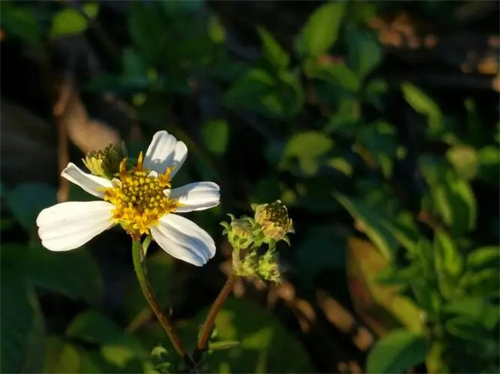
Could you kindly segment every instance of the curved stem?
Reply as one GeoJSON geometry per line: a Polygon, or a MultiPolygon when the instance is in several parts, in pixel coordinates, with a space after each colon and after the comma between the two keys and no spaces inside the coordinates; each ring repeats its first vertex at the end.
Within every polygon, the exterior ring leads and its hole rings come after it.
{"type": "Polygon", "coordinates": [[[192,360],[187,354],[183,345],[175,330],[173,325],[170,320],[161,310],[161,308],[155,298],[150,285],[146,277],[142,263],[143,252],[140,240],[134,241],[133,242],[132,248],[134,269],[142,291],[150,306],[162,326],[170,339],[177,353],[185,360],[188,365],[192,365],[192,360]]]}
{"type": "Polygon", "coordinates": [[[199,362],[203,353],[207,350],[208,341],[217,316],[221,308],[233,289],[235,278],[234,274],[230,274],[227,279],[225,283],[218,296],[212,305],[209,312],[203,327],[202,332],[199,337],[196,349],[193,355],[193,359],[195,362],[199,362]]]}

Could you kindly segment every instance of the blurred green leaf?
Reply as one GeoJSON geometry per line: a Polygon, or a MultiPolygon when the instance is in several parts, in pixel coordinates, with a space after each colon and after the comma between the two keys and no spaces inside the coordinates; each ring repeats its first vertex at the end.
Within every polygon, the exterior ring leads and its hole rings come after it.
{"type": "Polygon", "coordinates": [[[385,80],[381,79],[373,79],[368,82],[366,86],[364,91],[365,99],[379,111],[383,111],[385,106],[386,98],[386,94],[388,90],[388,84],[385,80]]]}
{"type": "Polygon", "coordinates": [[[483,270],[475,272],[466,272],[460,280],[459,286],[472,296],[489,297],[498,297],[500,290],[500,285],[498,281],[499,275],[499,268],[488,268],[483,270]]]}
{"type": "Polygon", "coordinates": [[[202,134],[205,143],[208,149],[213,153],[217,155],[221,155],[225,153],[228,143],[229,137],[229,133],[230,129],[226,121],[221,119],[214,119],[207,122],[202,129],[202,134]]]}
{"type": "Polygon", "coordinates": [[[216,16],[211,16],[209,20],[208,27],[208,31],[207,31],[210,38],[214,43],[219,43],[223,44],[226,39],[226,31],[224,27],[216,16]]]}
{"type": "Polygon", "coordinates": [[[349,237],[346,266],[347,274],[349,281],[349,289],[356,311],[363,319],[366,324],[380,336],[395,328],[405,327],[414,332],[419,332],[423,330],[423,324],[420,316],[421,312],[411,300],[400,294],[401,285],[388,286],[379,282],[379,275],[386,272],[391,263],[368,241],[349,237]]]}
{"type": "Polygon", "coordinates": [[[471,318],[480,323],[487,329],[493,329],[498,324],[500,317],[500,312],[497,306],[490,303],[480,297],[462,297],[443,306],[442,311],[447,314],[456,315],[462,315],[471,318]]]}
{"type": "Polygon", "coordinates": [[[296,76],[286,71],[282,71],[277,75],[273,75],[261,69],[252,69],[239,78],[229,90],[224,94],[224,102],[230,108],[236,110],[246,110],[253,111],[271,118],[288,118],[296,114],[301,108],[304,100],[303,95],[302,88],[299,83],[296,76]]]}
{"type": "Polygon", "coordinates": [[[389,178],[392,176],[393,166],[397,156],[397,148],[398,144],[396,134],[396,130],[393,125],[382,121],[380,121],[370,125],[362,127],[358,133],[357,139],[367,150],[369,153],[375,160],[385,178],[389,178]]]}
{"type": "Polygon", "coordinates": [[[135,77],[146,76],[147,72],[147,66],[141,55],[136,52],[131,48],[126,48],[123,52],[123,75],[126,77],[135,77]]]}
{"type": "Polygon", "coordinates": [[[359,230],[365,233],[387,259],[392,259],[399,243],[410,251],[414,248],[418,238],[418,234],[414,228],[397,221],[383,211],[373,208],[360,199],[354,198],[350,198],[341,194],[335,193],[334,196],[349,212],[356,221],[356,225],[359,230]]]}
{"type": "Polygon", "coordinates": [[[476,200],[472,190],[468,182],[458,177],[454,171],[438,160],[423,156],[420,159],[420,169],[423,175],[430,187],[434,209],[439,215],[444,223],[450,227],[454,235],[462,235],[474,229],[476,224],[476,217],[477,213],[476,200]]]}
{"type": "Polygon", "coordinates": [[[382,56],[382,50],[380,45],[375,36],[367,31],[354,28],[349,28],[346,34],[349,61],[351,66],[353,66],[361,81],[380,63],[382,56]]]}
{"type": "MultiPolygon", "coordinates": [[[[312,367],[307,354],[279,321],[273,317],[265,310],[242,299],[229,298],[216,318],[217,338],[221,341],[240,341],[239,345],[234,347],[229,351],[215,351],[206,357],[206,361],[210,368],[219,368],[226,365],[231,373],[245,372],[266,373],[287,373],[310,372],[312,367]]],[[[205,317],[205,311],[200,316],[200,320],[205,317]]]]}
{"type": "Polygon", "coordinates": [[[443,123],[444,120],[442,112],[436,102],[426,94],[419,88],[408,82],[404,82],[401,86],[405,99],[415,111],[427,117],[428,121],[430,134],[435,135],[441,135],[444,130],[443,123]]]}
{"type": "Polygon", "coordinates": [[[86,3],[81,7],[81,11],[87,16],[82,15],[77,9],[71,8],[66,8],[60,11],[53,17],[50,32],[50,38],[56,38],[63,37],[75,34],[79,34],[85,31],[89,25],[88,18],[93,19],[97,16],[99,9],[99,3],[86,3]]]}
{"type": "Polygon", "coordinates": [[[325,53],[328,49],[334,45],[338,38],[341,24],[345,12],[346,2],[331,2],[321,6],[311,15],[295,41],[295,48],[300,57],[318,57],[325,53]]]}
{"type": "Polygon", "coordinates": [[[287,142],[279,167],[281,169],[285,169],[290,168],[292,159],[298,160],[300,171],[305,175],[311,176],[317,173],[320,167],[322,162],[329,151],[333,148],[334,144],[333,140],[323,133],[314,131],[309,131],[307,132],[297,133],[287,142]]]}
{"type": "Polygon", "coordinates": [[[1,255],[2,260],[1,283],[2,289],[0,314],[2,326],[0,333],[0,345],[1,349],[0,368],[2,373],[40,373],[43,366],[43,350],[44,322],[35,291],[20,271],[13,266],[6,266],[6,256],[2,247],[1,255]]]}
{"type": "Polygon", "coordinates": [[[434,257],[436,273],[441,293],[449,300],[453,299],[459,291],[457,288],[458,280],[463,272],[463,258],[457,248],[455,243],[449,235],[442,230],[439,229],[435,231],[434,238],[434,257]]]}
{"type": "Polygon", "coordinates": [[[15,6],[12,2],[6,1],[0,1],[0,10],[1,18],[0,23],[8,38],[11,34],[19,39],[31,47],[41,47],[42,43],[42,39],[39,24],[37,19],[30,9],[19,5],[19,1],[15,6]]]}
{"type": "Polygon", "coordinates": [[[349,67],[342,63],[320,63],[308,58],[304,63],[304,71],[307,77],[323,80],[333,85],[333,88],[341,88],[350,93],[357,93],[361,86],[361,81],[355,72],[349,67]]]}
{"type": "Polygon", "coordinates": [[[282,48],[272,35],[265,29],[261,27],[258,27],[258,31],[263,44],[263,50],[264,56],[270,64],[278,69],[286,68],[289,64],[289,55],[282,48]]]}
{"type": "Polygon", "coordinates": [[[399,329],[393,331],[376,342],[369,354],[367,360],[367,373],[401,373],[406,369],[423,362],[427,354],[427,343],[423,337],[404,329],[399,329]]]}
{"type": "Polygon", "coordinates": [[[25,272],[34,285],[53,291],[61,293],[70,298],[77,299],[83,299],[90,303],[98,301],[102,296],[104,287],[99,268],[88,250],[82,250],[60,253],[56,253],[49,251],[41,246],[37,245],[23,248],[25,272]]]}
{"type": "Polygon", "coordinates": [[[468,268],[474,268],[479,269],[489,267],[500,267],[500,247],[496,246],[489,246],[487,247],[481,247],[476,249],[470,253],[467,257],[466,263],[468,268]]]}
{"type": "Polygon", "coordinates": [[[241,343],[238,341],[216,341],[214,342],[209,342],[208,349],[211,350],[226,350],[231,349],[239,345],[241,343]]]}
{"type": "Polygon", "coordinates": [[[484,340],[490,338],[490,334],[488,330],[474,319],[467,316],[459,316],[453,318],[449,320],[445,323],[445,328],[448,333],[454,336],[462,339],[476,341],[476,342],[484,340]]]}
{"type": "Polygon", "coordinates": [[[29,182],[21,184],[9,191],[5,193],[6,199],[6,203],[15,218],[21,225],[28,234],[32,234],[36,227],[35,223],[38,215],[43,209],[56,204],[57,202],[56,190],[52,187],[46,184],[29,182]]]}
{"type": "Polygon", "coordinates": [[[76,347],[63,341],[63,340],[54,336],[49,336],[45,342],[45,356],[44,373],[81,373],[81,356],[76,347]]]}
{"type": "Polygon", "coordinates": [[[498,186],[500,178],[500,153],[498,147],[492,146],[485,146],[477,151],[477,156],[479,165],[478,178],[485,181],[492,183],[498,186]]]}
{"type": "Polygon", "coordinates": [[[473,147],[467,146],[454,146],[447,151],[446,156],[449,161],[453,166],[459,176],[464,179],[469,180],[473,179],[477,173],[479,164],[477,155],[473,147]]]}

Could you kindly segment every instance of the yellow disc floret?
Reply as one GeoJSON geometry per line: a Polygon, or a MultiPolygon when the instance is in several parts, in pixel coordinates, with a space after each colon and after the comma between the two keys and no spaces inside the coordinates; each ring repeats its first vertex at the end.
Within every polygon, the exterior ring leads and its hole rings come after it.
{"type": "Polygon", "coordinates": [[[163,175],[144,169],[143,164],[143,156],[141,152],[138,159],[137,165],[131,169],[127,171],[126,163],[126,159],[123,159],[120,165],[120,170],[113,182],[114,187],[104,189],[104,200],[111,203],[116,207],[113,211],[113,220],[121,225],[135,240],[144,234],[149,234],[149,229],[152,225],[156,225],[161,217],[175,211],[179,204],[177,199],[172,199],[168,196],[171,188],[170,177],[172,168],[167,168],[163,175]]]}

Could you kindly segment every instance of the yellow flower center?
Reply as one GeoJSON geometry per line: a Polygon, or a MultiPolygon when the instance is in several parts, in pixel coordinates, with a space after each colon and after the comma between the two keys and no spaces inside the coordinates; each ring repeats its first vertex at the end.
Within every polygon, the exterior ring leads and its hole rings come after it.
{"type": "Polygon", "coordinates": [[[159,174],[143,168],[143,155],[141,151],[137,162],[137,166],[129,170],[126,167],[126,159],[123,159],[120,165],[120,170],[113,182],[114,187],[104,189],[104,200],[111,203],[116,207],[113,211],[113,220],[121,225],[133,238],[137,239],[144,234],[149,234],[149,228],[153,225],[157,225],[160,218],[165,215],[175,211],[180,204],[177,199],[172,199],[163,191],[171,189],[171,179],[170,175],[173,168],[167,168],[163,174],[159,174]]]}

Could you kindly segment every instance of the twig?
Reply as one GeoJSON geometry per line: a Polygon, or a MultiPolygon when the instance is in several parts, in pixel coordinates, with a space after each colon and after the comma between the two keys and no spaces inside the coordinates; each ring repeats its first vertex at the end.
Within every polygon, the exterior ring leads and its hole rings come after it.
{"type": "Polygon", "coordinates": [[[197,347],[193,355],[193,359],[196,363],[200,361],[202,355],[207,349],[208,341],[210,337],[216,318],[221,308],[233,289],[235,278],[234,274],[231,273],[228,277],[225,283],[218,296],[211,307],[208,315],[197,343],[197,347]]]}

